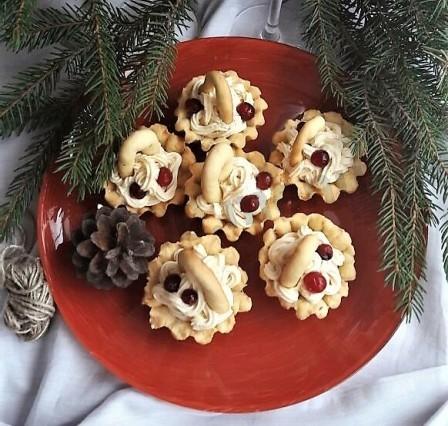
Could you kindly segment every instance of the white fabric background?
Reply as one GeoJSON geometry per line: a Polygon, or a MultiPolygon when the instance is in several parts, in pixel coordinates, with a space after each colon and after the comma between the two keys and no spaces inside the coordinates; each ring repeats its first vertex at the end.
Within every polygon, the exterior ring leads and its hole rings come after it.
{"type": "MultiPolygon", "coordinates": [[[[0,323],[0,424],[37,426],[66,425],[238,425],[415,425],[446,426],[448,422],[448,293],[442,267],[439,230],[429,229],[427,293],[425,301],[425,312],[421,323],[402,324],[391,340],[373,360],[344,383],[316,398],[290,407],[261,413],[234,415],[201,412],[176,406],[139,393],[113,377],[76,342],[58,314],[49,332],[40,342],[24,344],[0,323]]],[[[260,0],[201,0],[197,21],[184,37],[236,34],[232,29],[234,18],[243,8],[256,3],[266,3],[260,0]]],[[[28,134],[0,142],[0,196],[3,196],[19,157],[29,141],[28,134]]],[[[298,40],[297,0],[289,0],[284,6],[281,23],[287,41],[298,40]]],[[[30,62],[30,58],[0,51],[0,84],[6,82],[10,76],[30,62]]],[[[0,307],[6,296],[0,292],[0,307]]],[[[54,0],[46,3],[60,4],[64,1],[54,0]]]]}

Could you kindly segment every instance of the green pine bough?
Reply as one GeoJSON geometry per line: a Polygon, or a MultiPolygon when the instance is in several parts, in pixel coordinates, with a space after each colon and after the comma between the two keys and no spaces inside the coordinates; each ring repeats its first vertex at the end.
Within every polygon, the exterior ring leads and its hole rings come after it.
{"type": "MultiPolygon", "coordinates": [[[[372,190],[380,195],[381,201],[377,228],[383,245],[383,266],[387,282],[397,293],[397,307],[407,319],[422,316],[425,290],[417,274],[425,275],[426,230],[428,225],[440,226],[444,264],[448,277],[448,215],[442,207],[448,198],[448,139],[447,132],[448,68],[448,2],[444,0],[306,0],[297,2],[304,16],[305,37],[309,47],[316,55],[323,88],[326,94],[335,100],[356,127],[352,149],[357,156],[366,153],[372,178],[372,190]]],[[[159,119],[166,105],[168,84],[174,61],[177,31],[187,25],[195,0],[130,0],[121,7],[114,7],[106,0],[85,0],[80,6],[38,9],[35,0],[4,0],[0,6],[0,41],[12,51],[51,48],[50,54],[44,61],[24,71],[0,91],[0,137],[6,137],[27,130],[37,134],[25,154],[8,191],[5,203],[0,208],[0,239],[6,237],[20,221],[35,192],[48,165],[54,161],[71,191],[75,190],[81,198],[100,189],[112,170],[113,153],[132,128],[136,118],[143,112],[159,119]]]]}
{"type": "Polygon", "coordinates": [[[37,134],[25,154],[6,195],[6,201],[0,208],[0,240],[8,236],[19,223],[41,182],[42,175],[50,163],[54,163],[62,174],[63,181],[82,198],[91,193],[98,192],[109,176],[113,167],[113,154],[125,135],[129,133],[141,112],[160,119],[167,100],[167,90],[174,61],[178,32],[187,25],[195,0],[130,0],[121,7],[114,7],[106,0],[86,0],[79,6],[66,6],[62,8],[37,8],[35,0],[2,0],[0,7],[0,41],[13,52],[46,48],[51,52],[43,61],[19,73],[11,83],[0,90],[0,137],[4,138],[28,130],[37,134]]]}

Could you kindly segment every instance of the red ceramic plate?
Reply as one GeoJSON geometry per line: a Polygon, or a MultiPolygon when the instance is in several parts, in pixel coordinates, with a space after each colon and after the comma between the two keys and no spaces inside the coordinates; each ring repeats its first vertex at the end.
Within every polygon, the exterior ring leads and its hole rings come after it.
{"type": "MultiPolygon", "coordinates": [[[[273,409],[301,401],[320,394],[345,379],[371,359],[390,338],[399,323],[399,316],[393,312],[393,294],[384,284],[384,276],[379,271],[379,247],[375,226],[378,200],[369,193],[367,178],[362,178],[360,188],[353,196],[342,195],[334,205],[327,205],[317,198],[307,202],[298,202],[294,188],[288,188],[280,204],[283,215],[289,216],[295,212],[320,212],[351,233],[356,251],[357,280],[351,284],[349,297],[323,321],[313,318],[299,322],[292,311],[284,311],[276,300],[265,296],[263,282],[259,279],[257,253],[262,243],[261,235],[255,237],[245,234],[235,246],[241,254],[241,265],[249,274],[248,294],[254,299],[252,312],[238,315],[235,329],[228,335],[217,334],[211,344],[202,347],[191,340],[180,342],[173,340],[167,330],[151,331],[148,324],[148,309],[141,304],[143,281],[126,290],[98,291],[76,278],[70,261],[69,232],[78,226],[82,213],[95,205],[95,199],[79,204],[74,197],[68,197],[58,174],[46,173],[39,201],[39,242],[43,265],[61,314],[75,335],[93,356],[118,377],[140,390],[170,402],[199,409],[228,412],[246,412],[273,409]]],[[[170,91],[170,111],[166,122],[172,125],[172,110],[181,89],[192,77],[213,69],[234,70],[260,88],[269,105],[258,140],[248,144],[247,149],[257,149],[269,154],[271,136],[286,120],[304,109],[321,105],[319,80],[312,56],[297,49],[280,44],[245,38],[214,38],[181,43],[170,91]]],[[[185,230],[200,231],[200,222],[185,218],[182,208],[171,208],[163,220],[148,216],[147,225],[159,243],[177,240],[185,230]]]]}

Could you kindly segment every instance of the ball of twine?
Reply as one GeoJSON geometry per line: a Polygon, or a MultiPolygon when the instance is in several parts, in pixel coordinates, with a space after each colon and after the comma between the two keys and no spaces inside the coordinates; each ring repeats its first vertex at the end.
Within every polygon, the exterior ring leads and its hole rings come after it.
{"type": "Polygon", "coordinates": [[[3,315],[5,324],[19,336],[28,341],[38,340],[46,331],[55,312],[54,302],[47,283],[45,280],[39,259],[29,255],[22,246],[12,245],[0,250],[0,288],[4,287],[7,292],[6,303],[3,315]]]}

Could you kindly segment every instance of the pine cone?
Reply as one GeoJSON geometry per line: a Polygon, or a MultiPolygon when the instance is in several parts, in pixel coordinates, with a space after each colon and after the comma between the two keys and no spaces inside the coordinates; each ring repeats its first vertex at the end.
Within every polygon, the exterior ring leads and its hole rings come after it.
{"type": "Polygon", "coordinates": [[[75,247],[72,260],[78,274],[83,277],[96,288],[107,289],[114,287],[126,288],[142,274],[147,273],[148,258],[152,256],[155,250],[154,245],[154,239],[145,228],[145,223],[135,214],[129,213],[124,206],[113,209],[103,206],[93,215],[85,216],[80,228],[72,234],[72,242],[75,247]]]}

